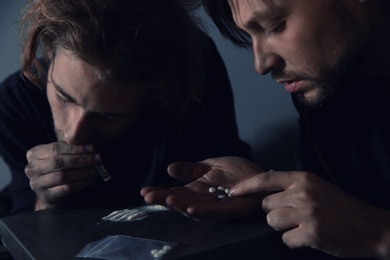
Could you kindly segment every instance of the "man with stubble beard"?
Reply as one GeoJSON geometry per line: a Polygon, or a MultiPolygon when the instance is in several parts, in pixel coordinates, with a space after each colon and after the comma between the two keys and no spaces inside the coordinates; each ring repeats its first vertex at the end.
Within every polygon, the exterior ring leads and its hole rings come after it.
{"type": "MultiPolygon", "coordinates": [[[[389,102],[390,90],[389,79],[390,39],[388,31],[390,23],[390,2],[383,0],[374,1],[364,0],[203,0],[207,10],[223,35],[240,46],[253,48],[256,72],[263,75],[269,73],[290,92],[300,116],[299,123],[301,133],[295,171],[278,170],[278,164],[270,171],[239,157],[214,158],[195,163],[179,162],[170,165],[169,174],[175,178],[195,180],[180,188],[168,189],[148,187],[141,191],[147,202],[164,203],[195,218],[210,217],[236,217],[248,214],[257,208],[263,208],[269,225],[282,233],[283,242],[290,248],[308,248],[327,253],[316,257],[367,257],[379,259],[390,259],[390,173],[389,102]],[[205,188],[220,185],[230,188],[230,198],[219,200],[205,188]]],[[[313,256],[308,259],[321,259],[313,256]]]]}

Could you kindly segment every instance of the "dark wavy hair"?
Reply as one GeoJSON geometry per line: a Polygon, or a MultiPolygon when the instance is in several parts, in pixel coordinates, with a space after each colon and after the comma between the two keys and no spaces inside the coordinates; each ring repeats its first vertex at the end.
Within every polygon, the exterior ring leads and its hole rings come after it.
{"type": "Polygon", "coordinates": [[[238,27],[237,26],[234,21],[230,7],[227,0],[203,0],[202,2],[207,14],[208,14],[215,24],[223,36],[232,42],[239,47],[250,48],[252,47],[252,44],[249,35],[238,27]]]}
{"type": "Polygon", "coordinates": [[[71,51],[74,55],[87,63],[95,69],[99,78],[104,83],[129,86],[142,86],[151,97],[158,100],[162,105],[176,107],[178,102],[181,107],[186,107],[190,101],[196,99],[204,80],[204,72],[201,51],[201,32],[191,14],[191,8],[196,8],[199,3],[195,0],[31,0],[27,3],[19,28],[21,34],[23,46],[22,51],[22,71],[26,78],[38,85],[46,84],[47,76],[47,67],[43,66],[39,58],[44,57],[48,63],[54,58],[58,50],[63,49],[71,51]]]}

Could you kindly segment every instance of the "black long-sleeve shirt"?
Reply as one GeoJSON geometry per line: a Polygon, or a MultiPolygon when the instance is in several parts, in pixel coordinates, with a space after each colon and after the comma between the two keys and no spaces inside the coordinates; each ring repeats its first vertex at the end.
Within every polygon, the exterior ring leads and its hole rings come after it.
{"type": "MultiPolygon", "coordinates": [[[[178,127],[156,110],[143,112],[136,123],[123,134],[117,138],[101,152],[104,164],[111,174],[113,179],[107,182],[99,180],[93,185],[73,195],[64,207],[75,208],[84,207],[126,207],[133,206],[141,202],[139,191],[141,187],[152,184],[159,185],[173,181],[166,172],[166,168],[169,163],[180,160],[195,161],[217,156],[234,155],[250,157],[250,147],[239,139],[235,116],[232,91],[225,66],[213,42],[209,39],[206,54],[206,84],[201,104],[194,102],[178,127]]],[[[17,72],[6,79],[0,86],[0,154],[11,170],[12,179],[8,189],[11,205],[11,214],[33,210],[35,203],[36,196],[29,186],[29,182],[24,172],[24,168],[27,164],[26,152],[37,145],[50,143],[56,141],[51,111],[45,91],[40,90],[27,81],[17,72]]]]}
{"type": "Polygon", "coordinates": [[[300,116],[301,140],[298,155],[298,169],[310,171],[335,184],[345,191],[370,204],[385,208],[390,209],[390,105],[389,101],[390,93],[389,78],[361,78],[349,81],[333,101],[328,104],[316,109],[309,109],[302,106],[298,101],[294,100],[300,116]]]}

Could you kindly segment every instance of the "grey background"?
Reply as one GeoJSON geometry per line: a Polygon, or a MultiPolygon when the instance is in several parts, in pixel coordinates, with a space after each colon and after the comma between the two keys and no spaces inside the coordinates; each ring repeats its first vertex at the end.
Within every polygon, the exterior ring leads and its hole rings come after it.
{"type": "MultiPolygon", "coordinates": [[[[253,66],[253,56],[251,52],[236,47],[222,37],[202,9],[197,12],[202,21],[203,26],[214,40],[225,62],[233,88],[235,99],[236,113],[240,137],[251,145],[255,161],[267,168],[278,170],[287,170],[293,168],[293,151],[297,141],[297,114],[292,104],[289,94],[284,90],[283,86],[276,83],[268,76],[260,76],[255,73],[253,66]]],[[[19,56],[20,48],[19,39],[16,32],[17,23],[21,16],[21,9],[26,0],[0,0],[0,81],[19,68],[20,62],[19,56]]],[[[0,189],[9,182],[10,178],[8,169],[0,157],[0,189]]]]}

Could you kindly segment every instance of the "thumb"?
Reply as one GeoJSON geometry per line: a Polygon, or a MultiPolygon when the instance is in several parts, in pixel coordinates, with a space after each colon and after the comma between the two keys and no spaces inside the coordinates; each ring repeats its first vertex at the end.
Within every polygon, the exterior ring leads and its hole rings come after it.
{"type": "Polygon", "coordinates": [[[167,171],[170,176],[176,179],[183,180],[191,180],[196,179],[201,177],[205,174],[210,170],[210,166],[207,165],[200,162],[196,163],[179,161],[177,162],[171,163],[168,167],[167,171]]]}

